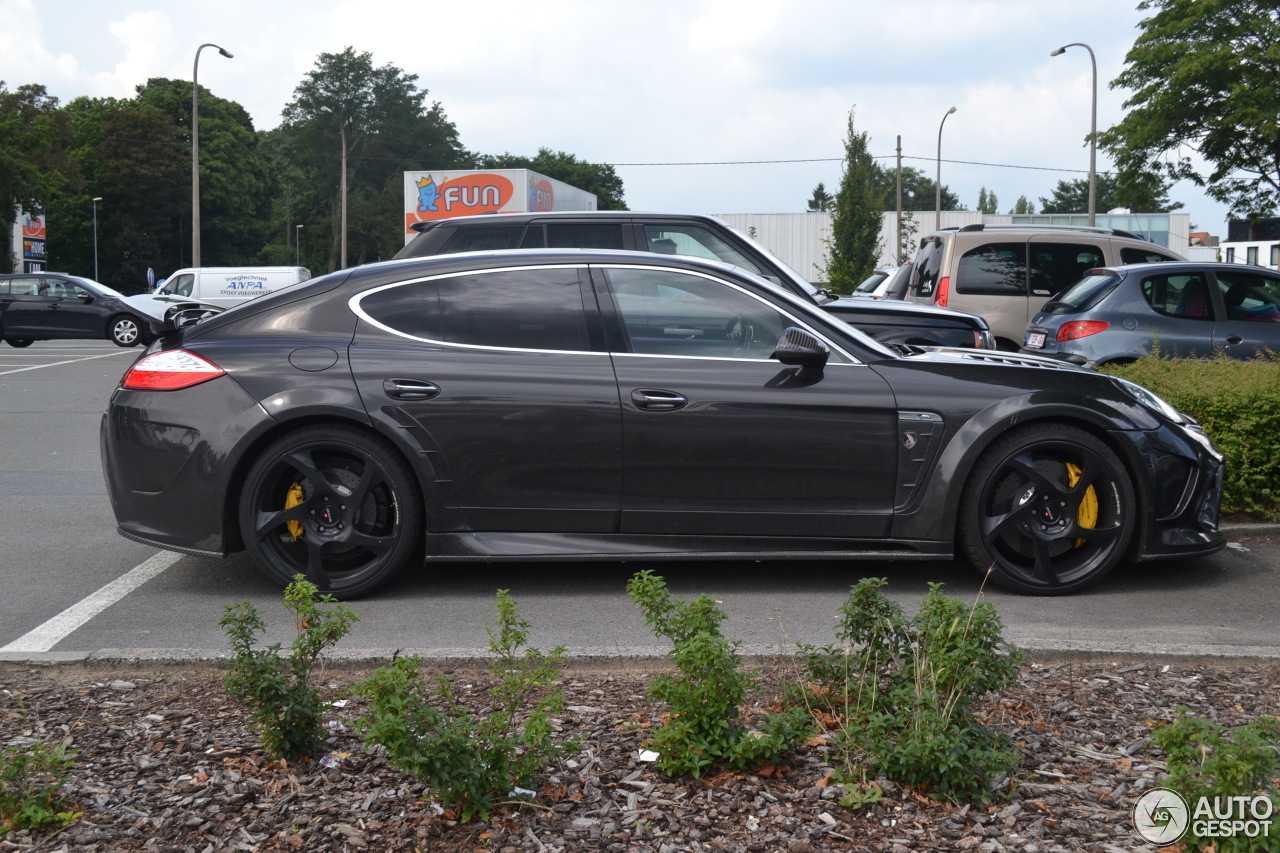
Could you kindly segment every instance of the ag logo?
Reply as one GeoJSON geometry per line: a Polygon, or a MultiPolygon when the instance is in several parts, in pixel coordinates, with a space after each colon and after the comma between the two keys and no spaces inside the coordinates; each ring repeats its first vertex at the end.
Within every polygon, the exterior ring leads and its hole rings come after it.
{"type": "Polygon", "coordinates": [[[1134,807],[1134,821],[1138,834],[1151,843],[1160,844],[1170,844],[1180,839],[1187,829],[1190,811],[1186,800],[1175,791],[1165,788],[1154,788],[1141,796],[1134,807]]]}

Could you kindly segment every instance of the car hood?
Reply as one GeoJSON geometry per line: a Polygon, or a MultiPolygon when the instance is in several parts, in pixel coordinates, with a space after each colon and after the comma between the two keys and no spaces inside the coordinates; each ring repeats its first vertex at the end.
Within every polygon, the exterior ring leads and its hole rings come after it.
{"type": "Polygon", "coordinates": [[[943,363],[959,361],[1007,366],[1020,366],[1094,373],[1093,365],[1080,365],[1048,357],[999,351],[949,347],[922,347],[917,354],[905,357],[913,361],[925,361],[943,363]]]}

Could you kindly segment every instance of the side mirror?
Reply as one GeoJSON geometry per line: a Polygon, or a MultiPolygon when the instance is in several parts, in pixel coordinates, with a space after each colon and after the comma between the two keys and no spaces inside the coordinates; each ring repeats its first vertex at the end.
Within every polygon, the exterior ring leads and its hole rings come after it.
{"type": "Polygon", "coordinates": [[[788,365],[797,365],[801,367],[797,377],[803,379],[815,378],[822,375],[823,369],[830,356],[830,348],[810,332],[797,327],[790,327],[784,330],[777,343],[774,351],[770,357],[788,365]]]}
{"type": "Polygon", "coordinates": [[[83,304],[91,304],[94,300],[93,294],[85,293],[81,294],[80,298],[83,304]]]}

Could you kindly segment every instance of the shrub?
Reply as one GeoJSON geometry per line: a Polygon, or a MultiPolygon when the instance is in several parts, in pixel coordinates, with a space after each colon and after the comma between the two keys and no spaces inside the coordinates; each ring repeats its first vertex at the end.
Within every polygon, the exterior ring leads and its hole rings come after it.
{"type": "Polygon", "coordinates": [[[37,742],[26,746],[9,746],[0,751],[0,836],[14,829],[38,829],[54,825],[61,826],[68,824],[80,816],[80,812],[72,811],[62,789],[66,775],[74,764],[74,753],[68,753],[62,745],[51,750],[42,743],[37,742]]]}
{"type": "MultiPolygon", "coordinates": [[[[1229,728],[1205,719],[1187,715],[1187,708],[1178,708],[1175,722],[1158,728],[1153,735],[1153,742],[1166,753],[1169,774],[1165,784],[1186,798],[1193,815],[1202,797],[1211,802],[1218,798],[1264,796],[1272,801],[1272,812],[1280,813],[1280,792],[1275,781],[1280,775],[1280,718],[1265,717],[1243,726],[1229,728]]],[[[1250,838],[1242,833],[1234,837],[1205,839],[1196,834],[1197,822],[1191,819],[1184,840],[1194,849],[1216,850],[1220,853],[1250,853],[1263,850],[1280,851],[1280,837],[1273,832],[1267,836],[1250,838]]]]}
{"type": "MultiPolygon", "coordinates": [[[[1015,686],[1020,655],[1002,639],[1003,627],[992,604],[981,602],[970,606],[942,594],[940,584],[934,584],[914,619],[905,620],[900,606],[883,596],[884,578],[867,578],[855,585],[842,608],[838,636],[847,646],[801,647],[807,675],[814,685],[809,699],[839,722],[834,740],[845,763],[838,777],[856,791],[866,783],[865,770],[901,783],[921,786],[946,799],[986,802],[992,785],[1015,771],[1019,757],[1006,736],[980,724],[974,705],[982,696],[1015,686]]],[[[855,794],[845,805],[855,805],[861,795],[855,794]]]]}
{"type": "Polygon", "coordinates": [[[1207,433],[1223,451],[1227,460],[1222,511],[1255,513],[1275,520],[1280,518],[1280,356],[1267,355],[1247,361],[1233,360],[1221,355],[1211,360],[1172,360],[1152,356],[1124,366],[1107,366],[1103,371],[1137,382],[1197,419],[1207,433]]]}
{"type": "Polygon", "coordinates": [[[314,757],[319,751],[325,734],[321,719],[321,705],[317,691],[309,685],[309,676],[321,653],[344,637],[359,618],[352,610],[329,595],[317,598],[317,587],[298,574],[284,591],[284,606],[294,614],[296,634],[287,657],[280,656],[281,646],[278,642],[260,650],[254,648],[258,636],[266,628],[256,609],[248,601],[228,606],[220,623],[225,629],[232,647],[232,660],[224,683],[229,693],[248,704],[252,721],[266,751],[274,757],[292,760],[314,757]]]}
{"type": "Polygon", "coordinates": [[[628,583],[628,595],[642,609],[647,623],[658,637],[670,640],[674,647],[670,655],[680,674],[658,676],[650,686],[650,696],[671,706],[670,718],[657,729],[652,745],[659,754],[658,767],[666,773],[699,775],[716,762],[733,769],[748,768],[777,757],[801,745],[815,728],[803,706],[761,716],[752,728],[745,724],[740,710],[756,677],[738,669],[737,644],[726,639],[718,629],[725,615],[706,594],[691,601],[674,601],[661,578],[646,570],[635,575],[628,583]]]}
{"type": "Polygon", "coordinates": [[[527,645],[530,623],[518,617],[516,602],[503,590],[497,591],[497,624],[488,626],[489,649],[496,657],[490,668],[496,684],[489,688],[489,712],[476,717],[457,701],[447,675],[436,679],[435,696],[418,671],[418,657],[398,658],[355,687],[356,693],[368,699],[368,711],[356,723],[367,743],[383,746],[392,765],[424,782],[443,807],[455,810],[463,822],[477,817],[486,821],[501,798],[514,786],[530,787],[535,773],[558,758],[567,747],[553,741],[552,719],[563,708],[563,693],[557,686],[565,650],[562,645],[547,655],[527,645]]]}

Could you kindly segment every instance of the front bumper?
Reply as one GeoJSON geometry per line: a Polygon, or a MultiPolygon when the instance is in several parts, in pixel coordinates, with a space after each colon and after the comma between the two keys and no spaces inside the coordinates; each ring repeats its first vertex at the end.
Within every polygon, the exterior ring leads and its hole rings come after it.
{"type": "Polygon", "coordinates": [[[1131,559],[1141,561],[1201,556],[1221,550],[1226,545],[1226,538],[1219,527],[1225,468],[1222,454],[1197,427],[1166,425],[1159,429],[1142,433],[1136,449],[1142,465],[1146,467],[1149,493],[1144,502],[1147,509],[1145,521],[1130,554],[1131,559]]]}

